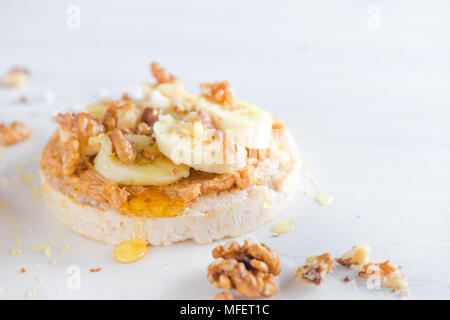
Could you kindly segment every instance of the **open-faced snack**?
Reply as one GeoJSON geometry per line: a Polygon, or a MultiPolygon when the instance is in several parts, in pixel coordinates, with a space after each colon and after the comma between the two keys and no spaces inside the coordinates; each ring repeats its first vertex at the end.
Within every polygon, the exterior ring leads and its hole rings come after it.
{"type": "Polygon", "coordinates": [[[43,197],[50,211],[74,231],[89,238],[115,244],[132,239],[140,239],[151,245],[168,245],[176,241],[192,239],[201,244],[226,237],[237,237],[257,228],[279,215],[291,200],[299,184],[301,163],[295,143],[288,128],[268,112],[248,102],[235,98],[228,82],[202,83],[200,95],[188,93],[179,80],[156,63],[150,67],[157,81],[153,84],[143,83],[143,98],[135,101],[126,95],[116,101],[104,100],[87,107],[86,112],[59,114],[53,118],[59,126],[42,151],[40,166],[43,197]]]}

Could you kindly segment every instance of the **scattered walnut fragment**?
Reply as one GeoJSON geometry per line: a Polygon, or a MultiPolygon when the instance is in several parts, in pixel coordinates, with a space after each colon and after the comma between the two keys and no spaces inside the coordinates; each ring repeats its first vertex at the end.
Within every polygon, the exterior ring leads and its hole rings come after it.
{"type": "Polygon", "coordinates": [[[320,285],[325,278],[330,272],[334,270],[333,263],[334,259],[332,257],[329,253],[323,253],[325,254],[309,256],[306,260],[306,264],[298,268],[295,277],[299,282],[304,282],[311,283],[316,285],[320,285]]]}
{"type": "Polygon", "coordinates": [[[6,146],[25,140],[31,136],[31,130],[25,125],[19,122],[14,122],[8,125],[0,124],[0,141],[2,145],[6,146]]]}
{"type": "Polygon", "coordinates": [[[214,300],[234,300],[232,295],[231,293],[227,291],[225,291],[218,293],[214,298],[214,300]]]}
{"type": "Polygon", "coordinates": [[[136,160],[137,153],[136,147],[132,142],[127,139],[120,128],[116,128],[110,136],[114,149],[118,157],[123,163],[127,164],[131,163],[136,160]]]}
{"type": "Polygon", "coordinates": [[[216,82],[210,83],[206,82],[200,84],[200,91],[203,96],[210,99],[215,102],[226,106],[230,106],[230,107],[234,105],[234,94],[230,87],[228,80],[221,82],[216,82]]]}
{"type": "Polygon", "coordinates": [[[27,69],[21,68],[16,67],[16,68],[11,69],[4,77],[2,81],[3,85],[5,86],[12,87],[16,87],[24,85],[28,80],[28,77],[29,73],[27,69]]]}
{"type": "Polygon", "coordinates": [[[336,262],[344,266],[350,266],[354,265],[359,266],[369,262],[369,258],[371,251],[371,247],[365,244],[358,244],[354,246],[346,253],[340,258],[336,258],[336,262]]]}
{"type": "Polygon", "coordinates": [[[62,165],[62,169],[63,175],[68,176],[73,175],[77,168],[79,161],[81,158],[81,146],[79,141],[77,137],[70,136],[67,140],[61,143],[62,165]]]}
{"type": "Polygon", "coordinates": [[[94,273],[102,271],[101,270],[101,269],[99,266],[98,268],[94,268],[90,269],[90,272],[94,273]]]}
{"type": "Polygon", "coordinates": [[[382,286],[395,289],[401,289],[408,286],[407,278],[405,274],[400,274],[399,271],[402,267],[393,265],[389,260],[379,263],[370,262],[369,255],[370,257],[371,249],[368,245],[362,244],[354,245],[351,250],[344,254],[341,258],[337,258],[336,261],[342,265],[354,269],[358,272],[358,276],[363,278],[374,277],[380,279],[382,286]]]}
{"type": "Polygon", "coordinates": [[[143,149],[141,153],[141,157],[150,161],[153,161],[157,159],[158,155],[156,152],[154,152],[147,150],[143,149]]]}
{"type": "Polygon", "coordinates": [[[370,262],[361,266],[360,265],[360,270],[357,275],[365,278],[370,277],[380,278],[382,286],[389,288],[397,289],[401,289],[407,287],[408,283],[407,278],[405,274],[400,274],[399,271],[401,267],[393,265],[388,259],[387,261],[380,263],[376,263],[370,262]]]}
{"type": "Polygon", "coordinates": [[[24,104],[27,104],[31,102],[31,98],[27,95],[25,94],[20,97],[20,102],[24,104]]]}
{"type": "Polygon", "coordinates": [[[275,295],[278,289],[274,277],[280,274],[280,260],[277,252],[274,251],[264,244],[256,244],[247,239],[241,247],[236,241],[231,241],[224,246],[220,245],[213,250],[212,255],[216,260],[208,266],[208,279],[215,287],[230,290],[235,289],[238,295],[245,295],[249,297],[267,297],[275,295]]]}
{"type": "Polygon", "coordinates": [[[127,128],[133,131],[135,130],[138,123],[139,117],[139,111],[135,104],[131,101],[125,100],[118,101],[111,101],[103,117],[102,121],[108,131],[112,131],[114,129],[119,127],[123,128],[127,128]]]}
{"type": "Polygon", "coordinates": [[[151,128],[156,121],[158,121],[159,115],[159,110],[155,108],[146,107],[144,110],[141,117],[141,123],[144,123],[151,128]]]}
{"type": "Polygon", "coordinates": [[[152,63],[151,64],[151,71],[158,83],[172,83],[176,81],[177,79],[178,78],[168,73],[159,63],[154,62],[152,63]]]}
{"type": "Polygon", "coordinates": [[[62,114],[60,113],[53,117],[53,121],[58,124],[61,130],[65,132],[67,136],[72,135],[82,140],[86,140],[91,137],[99,135],[101,133],[105,132],[105,128],[101,122],[94,118],[88,113],[70,113],[62,114]]]}
{"type": "Polygon", "coordinates": [[[152,127],[148,126],[145,122],[140,122],[137,127],[137,133],[143,135],[151,135],[153,132],[152,127]]]}

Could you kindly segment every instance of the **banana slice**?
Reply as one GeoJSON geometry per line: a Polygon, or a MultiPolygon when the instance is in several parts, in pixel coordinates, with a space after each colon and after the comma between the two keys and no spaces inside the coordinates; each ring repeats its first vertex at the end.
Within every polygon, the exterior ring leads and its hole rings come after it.
{"type": "Polygon", "coordinates": [[[217,104],[201,96],[197,101],[197,109],[202,109],[209,113],[216,127],[226,133],[227,136],[233,138],[239,144],[249,148],[264,149],[268,147],[271,136],[271,129],[272,119],[270,114],[257,106],[242,100],[236,100],[236,107],[229,107],[217,104]]]}
{"type": "Polygon", "coordinates": [[[142,135],[128,135],[127,138],[135,144],[139,155],[144,151],[151,153],[155,156],[153,160],[149,160],[139,156],[137,161],[131,164],[125,164],[118,159],[112,152],[112,144],[110,138],[105,133],[89,139],[89,145],[100,145],[100,149],[94,161],[94,169],[107,178],[122,184],[128,185],[161,186],[170,184],[184,177],[189,176],[189,167],[185,165],[176,165],[169,159],[160,152],[156,144],[150,145],[150,137],[142,135]]]}
{"type": "Polygon", "coordinates": [[[160,151],[177,164],[185,164],[197,170],[214,173],[226,173],[233,172],[245,166],[247,154],[244,147],[234,144],[231,140],[227,140],[222,137],[209,137],[201,121],[195,119],[195,113],[191,112],[185,118],[185,120],[176,120],[169,114],[160,116],[159,121],[154,124],[154,130],[157,143],[160,151]]]}

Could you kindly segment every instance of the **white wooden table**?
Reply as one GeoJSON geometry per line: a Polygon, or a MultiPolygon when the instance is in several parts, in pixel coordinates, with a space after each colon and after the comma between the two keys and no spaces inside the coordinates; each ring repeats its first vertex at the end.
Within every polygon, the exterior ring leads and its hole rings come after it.
{"type": "MultiPolygon", "coordinates": [[[[6,163],[0,175],[14,182],[24,172],[35,173],[31,185],[38,185],[36,156],[54,128],[49,121],[51,113],[77,108],[106,94],[116,96],[125,90],[136,96],[141,80],[150,80],[149,61],[157,60],[182,78],[189,89],[196,90],[200,81],[229,79],[239,96],[269,109],[292,128],[304,159],[324,190],[336,198],[330,207],[321,207],[312,198],[300,193],[290,208],[280,218],[293,217],[296,224],[295,232],[271,238],[270,223],[250,235],[278,249],[283,262],[278,299],[337,298],[370,299],[398,299],[398,294],[385,295],[386,290],[369,290],[364,281],[342,282],[343,276],[353,274],[339,267],[320,288],[297,284],[292,280],[296,268],[308,255],[325,252],[340,255],[358,241],[372,245],[374,260],[388,259],[403,266],[409,279],[412,298],[450,298],[450,44],[448,40],[450,3],[446,1],[208,1],[129,1],[115,5],[108,1],[76,1],[81,10],[80,30],[67,27],[69,1],[8,1],[0,3],[0,74],[15,65],[25,65],[31,72],[30,84],[24,89],[0,89],[0,122],[18,119],[30,125],[34,133],[33,139],[3,150],[6,163]],[[24,106],[18,100],[25,91],[33,102],[24,106]],[[19,160],[26,160],[23,171],[16,170],[19,160]]],[[[146,258],[132,265],[120,265],[112,259],[112,247],[77,236],[52,217],[41,202],[32,202],[30,186],[17,182],[5,190],[0,190],[0,200],[9,203],[25,248],[56,239],[51,256],[25,250],[23,255],[13,257],[10,252],[15,246],[13,229],[4,210],[0,216],[0,298],[28,298],[28,292],[38,285],[35,298],[163,298],[170,299],[191,298],[210,299],[218,292],[206,280],[206,267],[211,260],[210,251],[215,244],[200,246],[189,241],[166,248],[151,248],[146,258]],[[38,276],[46,272],[65,244],[72,246],[50,270],[45,281],[38,283],[38,276]],[[80,289],[73,277],[73,270],[80,270],[80,289]],[[102,267],[99,273],[89,273],[90,268],[102,267]]]]}

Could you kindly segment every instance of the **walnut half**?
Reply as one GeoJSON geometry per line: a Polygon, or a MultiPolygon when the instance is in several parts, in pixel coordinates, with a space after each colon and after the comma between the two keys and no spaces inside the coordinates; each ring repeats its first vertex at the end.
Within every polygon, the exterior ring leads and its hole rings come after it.
{"type": "Polygon", "coordinates": [[[208,279],[215,287],[230,290],[235,289],[238,295],[244,295],[250,297],[267,297],[275,295],[278,290],[274,277],[280,274],[280,260],[277,253],[264,244],[255,244],[250,240],[246,240],[241,247],[235,240],[230,242],[224,246],[218,246],[213,250],[212,255],[216,260],[208,266],[208,279]]]}

